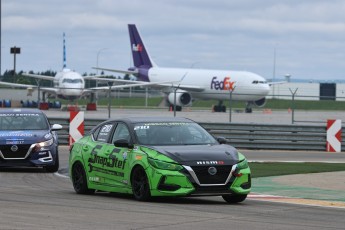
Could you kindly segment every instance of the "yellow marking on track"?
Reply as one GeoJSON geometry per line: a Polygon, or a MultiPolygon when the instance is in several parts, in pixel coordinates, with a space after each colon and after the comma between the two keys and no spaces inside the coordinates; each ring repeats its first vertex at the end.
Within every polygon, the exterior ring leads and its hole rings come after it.
{"type": "Polygon", "coordinates": [[[249,196],[249,199],[258,200],[263,200],[273,202],[277,202],[295,204],[299,204],[315,206],[329,207],[344,208],[345,208],[345,202],[331,201],[316,200],[308,199],[294,198],[275,196],[269,196],[261,195],[263,196],[257,195],[259,196],[249,196]]]}

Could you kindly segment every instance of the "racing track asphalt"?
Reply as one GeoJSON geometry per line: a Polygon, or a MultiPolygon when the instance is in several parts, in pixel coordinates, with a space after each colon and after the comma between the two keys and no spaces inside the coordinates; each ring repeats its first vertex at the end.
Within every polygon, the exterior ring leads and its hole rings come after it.
{"type": "MultiPolygon", "coordinates": [[[[344,171],[336,172],[301,174],[296,175],[278,176],[259,178],[254,178],[252,181],[252,192],[249,198],[256,199],[305,204],[345,208],[345,168],[344,171]]],[[[273,161],[267,159],[273,159],[277,162],[291,162],[293,158],[295,162],[325,162],[325,158],[330,163],[345,163],[345,153],[310,152],[300,151],[274,151],[270,150],[266,151],[262,150],[240,150],[247,158],[250,161],[258,162],[267,161],[273,161]]],[[[59,150],[60,154],[68,155],[68,146],[60,146],[59,150]]],[[[68,168],[60,168],[60,174],[63,176],[68,177],[68,168]]],[[[59,160],[64,165],[69,165],[65,158],[59,160]]]]}
{"type": "MultiPolygon", "coordinates": [[[[328,207],[322,207],[288,203],[263,201],[259,198],[249,198],[242,203],[234,205],[228,205],[219,197],[171,198],[156,199],[151,202],[137,202],[130,196],[108,193],[98,193],[94,195],[76,195],[68,178],[36,170],[0,170],[0,229],[74,229],[79,230],[98,229],[158,229],[168,230],[184,229],[188,230],[219,229],[246,229],[267,230],[271,229],[288,230],[304,230],[345,229],[344,208],[328,207]]],[[[61,168],[68,168],[68,147],[63,145],[60,149],[60,162],[61,168]]]]}

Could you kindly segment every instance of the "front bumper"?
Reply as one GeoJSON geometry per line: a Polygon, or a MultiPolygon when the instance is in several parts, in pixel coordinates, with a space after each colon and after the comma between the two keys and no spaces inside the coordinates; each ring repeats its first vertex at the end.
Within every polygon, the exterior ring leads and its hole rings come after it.
{"type": "Polygon", "coordinates": [[[34,151],[35,149],[32,147],[29,148],[27,152],[26,151],[20,154],[11,156],[9,153],[7,153],[0,151],[0,167],[43,167],[47,166],[54,165],[57,158],[57,149],[53,146],[50,147],[50,148],[34,151]]]}
{"type": "Polygon", "coordinates": [[[240,169],[242,170],[237,169],[237,165],[225,166],[218,167],[219,175],[209,175],[207,169],[209,167],[198,167],[182,166],[185,168],[180,171],[161,170],[150,167],[148,175],[151,175],[150,179],[151,191],[151,196],[214,196],[236,194],[250,194],[251,184],[250,168],[240,169]]]}

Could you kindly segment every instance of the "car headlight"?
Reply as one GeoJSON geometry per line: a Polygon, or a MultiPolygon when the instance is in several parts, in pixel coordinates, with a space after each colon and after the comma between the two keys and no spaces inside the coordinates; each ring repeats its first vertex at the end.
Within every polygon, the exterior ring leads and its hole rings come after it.
{"type": "Polygon", "coordinates": [[[45,149],[45,148],[50,146],[54,143],[54,139],[53,138],[46,141],[42,142],[36,144],[36,148],[39,150],[45,149]]]}
{"type": "Polygon", "coordinates": [[[169,170],[174,171],[178,171],[184,168],[180,165],[172,163],[170,163],[158,160],[152,158],[148,158],[148,160],[149,164],[158,169],[169,170]]]}
{"type": "Polygon", "coordinates": [[[248,163],[246,159],[243,159],[243,160],[237,163],[237,169],[241,170],[242,169],[248,168],[248,166],[249,168],[248,163]]]}

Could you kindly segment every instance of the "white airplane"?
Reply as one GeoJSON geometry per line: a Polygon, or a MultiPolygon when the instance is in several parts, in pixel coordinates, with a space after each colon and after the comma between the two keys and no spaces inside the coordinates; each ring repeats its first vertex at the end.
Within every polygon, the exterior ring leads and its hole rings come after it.
{"type": "Polygon", "coordinates": [[[72,101],[74,101],[86,95],[91,95],[91,100],[93,100],[95,91],[106,91],[121,88],[126,88],[138,86],[146,86],[158,84],[155,82],[145,82],[141,83],[135,82],[137,84],[116,85],[108,87],[108,86],[89,88],[85,88],[85,79],[96,79],[109,82],[114,80],[110,78],[98,78],[102,76],[81,76],[79,73],[66,68],[66,55],[65,38],[65,34],[63,34],[63,67],[62,71],[56,73],[54,77],[50,76],[33,74],[27,73],[23,73],[23,75],[28,77],[35,78],[37,82],[37,85],[21,84],[16,83],[12,83],[0,81],[0,85],[4,85],[14,87],[27,88],[30,93],[35,89],[39,90],[38,91],[38,100],[40,103],[40,91],[44,92],[43,93],[43,103],[45,100],[46,93],[49,96],[56,96],[59,98],[66,99],[72,101]],[[54,87],[39,87],[40,80],[48,80],[53,81],[54,87]]]}
{"type": "Polygon", "coordinates": [[[269,94],[270,86],[263,77],[251,72],[243,71],[212,70],[208,69],[163,68],[156,65],[150,57],[137,29],[134,24],[128,24],[132,54],[134,63],[134,67],[132,67],[127,70],[119,70],[107,68],[93,68],[102,70],[135,75],[139,82],[162,81],[166,81],[179,82],[172,84],[164,84],[156,85],[156,87],[161,87],[167,94],[167,100],[170,105],[176,105],[178,111],[185,106],[191,106],[194,98],[205,99],[214,99],[219,100],[219,104],[214,109],[216,112],[225,111],[226,107],[222,104],[223,100],[229,100],[230,92],[232,100],[237,101],[247,101],[246,112],[251,112],[253,105],[263,107],[266,101],[265,97],[269,94]]]}

